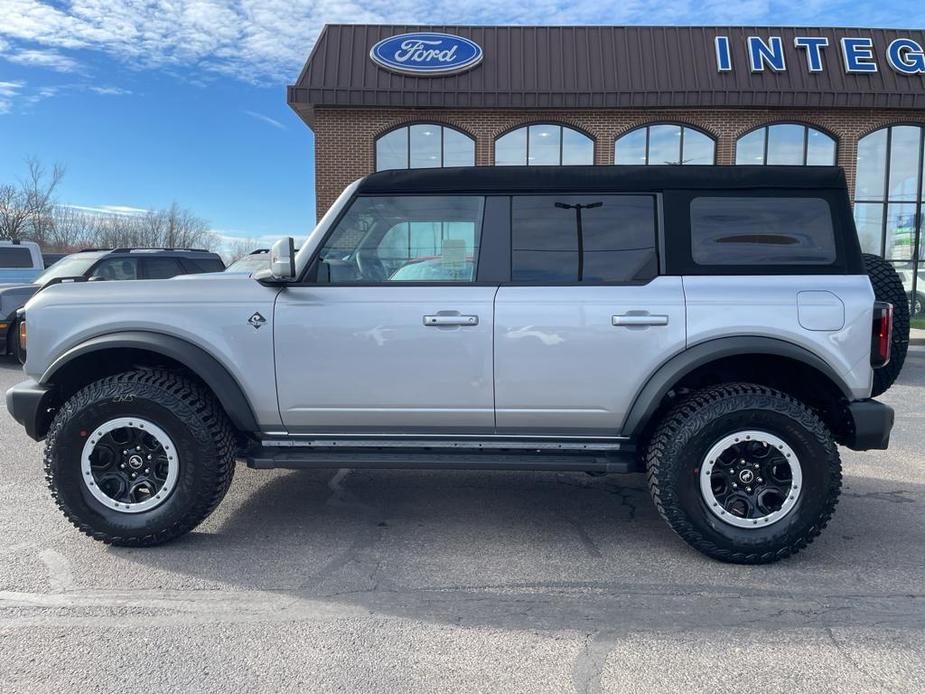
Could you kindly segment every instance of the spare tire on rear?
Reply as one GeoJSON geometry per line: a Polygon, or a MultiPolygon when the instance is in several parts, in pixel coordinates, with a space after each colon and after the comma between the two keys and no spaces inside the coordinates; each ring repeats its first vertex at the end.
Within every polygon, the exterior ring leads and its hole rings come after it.
{"type": "Polygon", "coordinates": [[[883,367],[874,370],[872,397],[876,397],[889,389],[899,375],[905,360],[909,341],[910,318],[909,311],[909,300],[901,279],[891,263],[876,255],[863,254],[865,270],[869,277],[877,300],[891,303],[894,309],[893,318],[893,328],[891,348],[891,357],[889,363],[883,367]]]}

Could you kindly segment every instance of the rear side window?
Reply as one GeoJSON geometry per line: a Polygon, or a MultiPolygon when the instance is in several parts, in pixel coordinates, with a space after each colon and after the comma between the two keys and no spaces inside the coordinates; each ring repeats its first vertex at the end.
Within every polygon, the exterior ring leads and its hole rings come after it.
{"type": "MultiPolygon", "coordinates": [[[[224,264],[217,258],[208,257],[202,258],[193,258],[187,257],[183,259],[183,263],[186,269],[185,271],[191,273],[203,273],[222,272],[225,268],[224,264]]],[[[269,265],[268,259],[264,265],[267,266],[269,265]]]]}
{"type": "Polygon", "coordinates": [[[145,279],[167,279],[185,272],[178,258],[160,257],[149,257],[143,259],[145,274],[145,279]]]}
{"type": "Polygon", "coordinates": [[[647,281],[657,275],[655,196],[635,195],[544,195],[540,196],[515,196],[512,201],[512,281],[529,283],[598,283],[647,281]]]}
{"type": "Polygon", "coordinates": [[[34,268],[31,254],[28,248],[16,247],[2,247],[0,250],[0,267],[7,268],[34,268]]]}
{"type": "Polygon", "coordinates": [[[827,265],[836,261],[835,239],[831,212],[828,202],[819,198],[797,197],[699,197],[692,200],[690,208],[692,258],[697,265],[827,265]]]}

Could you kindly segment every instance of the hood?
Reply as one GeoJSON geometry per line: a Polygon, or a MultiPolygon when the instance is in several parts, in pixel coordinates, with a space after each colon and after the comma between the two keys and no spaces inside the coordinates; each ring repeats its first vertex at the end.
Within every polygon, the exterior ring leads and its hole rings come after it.
{"type": "Polygon", "coordinates": [[[279,288],[268,288],[247,277],[222,273],[208,273],[182,276],[164,280],[107,281],[58,284],[47,287],[33,297],[26,306],[27,311],[45,307],[68,308],[138,305],[193,304],[202,305],[251,301],[255,297],[277,292],[279,288]]]}
{"type": "Polygon", "coordinates": [[[23,306],[29,298],[39,291],[40,287],[34,284],[20,284],[16,285],[10,284],[0,286],[0,320],[9,317],[17,310],[23,306]]]}

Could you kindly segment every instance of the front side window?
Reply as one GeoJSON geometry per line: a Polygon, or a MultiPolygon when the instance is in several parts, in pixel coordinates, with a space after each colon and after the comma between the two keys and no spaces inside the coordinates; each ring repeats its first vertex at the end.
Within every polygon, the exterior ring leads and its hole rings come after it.
{"type": "Polygon", "coordinates": [[[471,137],[457,130],[437,124],[415,124],[398,128],[379,137],[376,142],[376,172],[390,169],[431,168],[474,165],[475,142],[471,137]]]}
{"type": "Polygon", "coordinates": [[[614,163],[618,165],[664,165],[668,164],[713,165],[715,160],[715,141],[709,136],[693,128],[674,124],[657,124],[638,128],[618,138],[615,143],[615,152],[614,163]]]}
{"type": "Polygon", "coordinates": [[[513,130],[495,140],[495,165],[593,165],[593,140],[577,130],[554,124],[535,124],[513,130]]]}
{"type": "Polygon", "coordinates": [[[690,207],[692,256],[695,263],[702,265],[831,265],[836,259],[835,240],[830,208],[825,200],[817,198],[751,197],[698,197],[693,200],[690,207]]]}
{"type": "Polygon", "coordinates": [[[790,165],[831,166],[836,163],[836,144],[834,139],[822,131],[801,124],[781,123],[759,128],[748,133],[739,138],[736,145],[736,165],[790,165]]]}
{"type": "Polygon", "coordinates": [[[320,256],[323,266],[319,276],[333,284],[403,282],[473,282],[475,278],[482,219],[483,198],[479,196],[372,196],[357,198],[323,246],[320,256]]]}
{"type": "Polygon", "coordinates": [[[646,281],[657,273],[655,203],[653,196],[615,195],[543,195],[539,196],[515,196],[512,201],[512,281],[528,283],[592,283],[646,281]]]}
{"type": "Polygon", "coordinates": [[[133,280],[137,279],[137,258],[114,258],[101,261],[94,269],[90,277],[105,280],[133,280]]]}

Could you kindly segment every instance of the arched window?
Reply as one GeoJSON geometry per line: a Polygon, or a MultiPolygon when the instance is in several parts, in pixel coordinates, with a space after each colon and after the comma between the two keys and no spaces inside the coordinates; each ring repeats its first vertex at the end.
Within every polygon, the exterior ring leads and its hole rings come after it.
{"type": "Polygon", "coordinates": [[[904,282],[914,313],[922,314],[925,307],[925,279],[919,272],[925,273],[925,252],[921,236],[923,215],[925,164],[923,152],[925,145],[925,126],[910,124],[887,126],[863,137],[858,144],[855,190],[855,220],[863,251],[880,255],[892,261],[904,282]]]}
{"type": "Polygon", "coordinates": [[[592,139],[580,132],[571,128],[555,124],[534,124],[516,129],[501,136],[495,142],[495,165],[592,165],[594,156],[594,143],[592,139]]]}
{"type": "Polygon", "coordinates": [[[764,126],[745,134],[738,139],[736,146],[736,164],[769,165],[810,165],[833,166],[836,162],[836,142],[831,136],[817,129],[799,123],[779,123],[764,126]]]}
{"type": "Polygon", "coordinates": [[[376,140],[376,171],[391,169],[427,168],[474,165],[475,142],[473,138],[455,129],[437,124],[424,123],[400,127],[385,133],[376,140]]]}
{"type": "Polygon", "coordinates": [[[693,128],[676,124],[655,124],[640,127],[621,136],[615,141],[614,163],[618,165],[636,164],[641,165],[685,164],[694,165],[709,165],[715,163],[715,140],[708,135],[693,128]]]}

